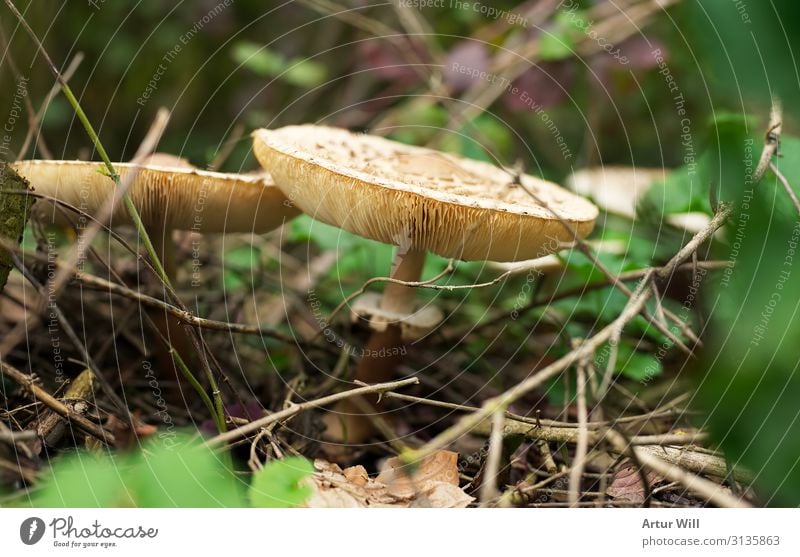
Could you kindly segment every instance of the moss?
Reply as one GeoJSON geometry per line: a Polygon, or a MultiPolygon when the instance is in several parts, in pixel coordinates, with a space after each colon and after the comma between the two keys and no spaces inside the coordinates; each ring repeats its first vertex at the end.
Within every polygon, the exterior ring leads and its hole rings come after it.
{"type": "MultiPolygon", "coordinates": [[[[0,161],[0,238],[18,243],[21,241],[24,229],[29,216],[33,198],[16,193],[22,190],[32,191],[29,183],[4,161],[0,161]]],[[[13,265],[11,254],[0,245],[0,292],[4,288],[13,265]]]]}

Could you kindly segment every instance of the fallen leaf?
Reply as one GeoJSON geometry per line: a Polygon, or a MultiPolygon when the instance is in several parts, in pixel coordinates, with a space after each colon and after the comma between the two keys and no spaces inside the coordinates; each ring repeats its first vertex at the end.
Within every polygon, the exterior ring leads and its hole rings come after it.
{"type": "Polygon", "coordinates": [[[394,458],[387,460],[384,468],[376,478],[370,478],[363,466],[355,466],[343,469],[333,463],[318,459],[314,464],[316,473],[305,482],[313,491],[305,506],[312,508],[425,507],[440,508],[464,508],[474,500],[459,487],[457,464],[458,454],[447,451],[441,451],[424,460],[410,478],[400,459],[394,458]]]}
{"type": "MultiPolygon", "coordinates": [[[[641,474],[633,463],[628,462],[621,465],[614,474],[614,477],[606,492],[612,498],[633,503],[643,503],[645,500],[645,488],[641,478],[641,474]]],[[[646,473],[647,481],[651,487],[655,484],[663,480],[659,475],[651,471],[646,473]]]]}

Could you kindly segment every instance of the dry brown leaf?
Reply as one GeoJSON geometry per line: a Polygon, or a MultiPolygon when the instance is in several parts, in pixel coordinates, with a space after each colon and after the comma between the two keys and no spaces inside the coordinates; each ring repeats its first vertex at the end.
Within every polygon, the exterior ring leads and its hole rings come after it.
{"type": "Polygon", "coordinates": [[[359,508],[370,507],[417,507],[462,508],[467,506],[474,500],[458,486],[457,453],[441,451],[424,460],[411,479],[406,475],[399,459],[389,459],[384,470],[375,478],[370,478],[362,465],[341,469],[338,465],[317,459],[314,464],[318,472],[307,481],[313,487],[313,494],[306,504],[307,507],[359,508]]]}
{"type": "MultiPolygon", "coordinates": [[[[645,488],[641,478],[641,474],[633,463],[628,462],[621,465],[614,474],[614,478],[611,484],[606,491],[607,495],[616,499],[633,503],[643,503],[645,499],[645,488]]],[[[651,471],[645,474],[650,487],[664,479],[657,474],[651,471]]]]}
{"type": "Polygon", "coordinates": [[[425,491],[435,483],[446,483],[457,486],[459,482],[457,463],[458,456],[456,452],[446,451],[440,451],[423,460],[412,476],[410,468],[405,468],[399,458],[390,458],[385,463],[385,467],[375,480],[387,484],[389,492],[398,497],[411,497],[421,491],[425,491]]]}

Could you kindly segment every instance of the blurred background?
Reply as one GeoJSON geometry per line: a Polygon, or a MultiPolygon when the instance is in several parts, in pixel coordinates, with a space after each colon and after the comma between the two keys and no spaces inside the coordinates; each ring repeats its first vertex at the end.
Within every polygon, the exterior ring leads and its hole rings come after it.
{"type": "MultiPolygon", "coordinates": [[[[306,0],[291,2],[218,1],[121,3],[96,1],[85,3],[17,3],[63,72],[80,53],[84,57],[70,81],[114,160],[130,158],[160,105],[169,108],[174,115],[160,149],[185,156],[198,165],[209,165],[230,139],[235,143],[224,167],[234,169],[255,167],[246,137],[253,128],[308,122],[323,122],[358,129],[369,129],[417,144],[433,143],[475,157],[486,157],[487,146],[506,165],[520,159],[536,172],[560,180],[573,168],[599,163],[675,167],[683,163],[684,153],[671,142],[683,129],[674,96],[681,93],[693,136],[700,136],[712,108],[725,109],[709,97],[716,71],[712,60],[696,55],[691,34],[697,14],[690,3],[672,0],[607,2],[553,1],[462,3],[446,0],[419,3],[306,0]]],[[[57,96],[43,115],[41,133],[55,158],[90,158],[91,148],[64,98],[57,96]]],[[[53,78],[29,39],[7,15],[2,21],[9,47],[3,58],[13,57],[19,72],[29,80],[28,92],[36,108],[53,85],[53,78]]],[[[27,129],[18,125],[11,134],[11,149],[20,148],[27,129]]],[[[0,106],[11,108],[15,89],[6,86],[0,93],[0,106]]],[[[0,65],[6,84],[15,80],[10,64],[0,65]]],[[[733,97],[729,105],[739,110],[741,99],[733,97]]]]}

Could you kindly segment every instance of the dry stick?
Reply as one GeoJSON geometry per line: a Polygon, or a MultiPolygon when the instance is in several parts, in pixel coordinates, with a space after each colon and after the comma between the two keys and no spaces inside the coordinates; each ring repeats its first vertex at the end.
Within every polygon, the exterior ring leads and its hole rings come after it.
{"type": "MultiPolygon", "coordinates": [[[[127,191],[138,173],[138,169],[134,169],[126,178],[124,182],[120,183],[119,176],[115,174],[115,182],[117,189],[114,196],[109,199],[101,210],[99,217],[82,233],[67,259],[68,267],[75,267],[83,258],[93,239],[103,228],[102,223],[106,221],[114,211],[119,194],[128,199],[127,191]]],[[[43,298],[34,312],[30,312],[37,317],[32,323],[27,312],[24,319],[5,337],[0,347],[0,356],[9,352],[30,333],[31,329],[43,323],[41,317],[47,305],[47,298],[43,298]]],[[[168,115],[167,111],[159,111],[155,120],[134,158],[135,163],[140,161],[151,152],[157,143],[167,123],[168,115]]],[[[72,272],[60,268],[53,278],[49,278],[45,286],[47,291],[57,293],[61,289],[72,272]]],[[[110,386],[107,381],[100,381],[101,388],[119,410],[127,413],[127,407],[123,401],[110,386]]],[[[100,140],[94,135],[97,144],[100,140]]],[[[64,89],[65,95],[68,89],[64,89]]]]}
{"type": "Polygon", "coordinates": [[[325,406],[346,399],[372,393],[379,393],[419,383],[419,378],[413,377],[403,380],[377,384],[365,387],[361,387],[298,404],[251,422],[248,424],[216,436],[208,440],[208,444],[214,446],[230,442],[271,424],[281,421],[310,409],[325,406]]]}
{"type": "Polygon", "coordinates": [[[783,186],[787,194],[791,200],[799,214],[800,212],[800,201],[789,183],[787,179],[774,163],[770,161],[768,166],[773,172],[777,177],[780,182],[783,186]]]}
{"type": "MultiPolygon", "coordinates": [[[[179,301],[157,252],[142,221],[138,210],[132,201],[97,134],[74,94],[62,75],[56,67],[40,40],[11,0],[5,0],[6,4],[35,43],[57,81],[104,163],[116,187],[115,195],[107,202],[108,215],[103,220],[112,213],[120,196],[149,257],[150,262],[169,295],[175,300],[179,301]]],[[[159,110],[154,123],[139,148],[132,162],[136,165],[152,152],[159,141],[168,120],[169,114],[166,110],[159,110]]],[[[213,373],[209,367],[206,358],[200,357],[214,390],[216,402],[221,406],[221,399],[215,385],[213,373]]],[[[204,345],[192,331],[191,338],[202,357],[204,345]]],[[[74,265],[80,258],[76,256],[86,250],[79,242],[71,261],[74,265]]],[[[13,348],[19,341],[12,337],[0,347],[0,356],[8,350],[7,344],[13,341],[13,348]]],[[[128,188],[138,174],[138,168],[134,165],[134,171],[126,177],[128,188]]],[[[22,328],[18,326],[16,336],[20,336],[27,330],[26,323],[22,323],[22,328]]],[[[60,287],[57,275],[53,282],[56,292],[60,287]]],[[[84,238],[86,244],[90,243],[90,239],[84,238]]],[[[115,395],[107,392],[116,401],[115,395]]],[[[100,230],[95,227],[94,235],[100,230]]],[[[66,280],[65,275],[60,280],[66,280]]]]}
{"type": "Polygon", "coordinates": [[[751,507],[748,503],[729,494],[720,485],[688,472],[679,466],[669,463],[650,452],[638,447],[630,447],[624,438],[617,431],[609,430],[606,434],[606,439],[620,452],[632,451],[639,462],[670,481],[678,482],[691,492],[720,507],[729,508],[746,508],[751,507]]]}
{"type": "MultiPolygon", "coordinates": [[[[60,85],[57,81],[48,93],[37,112],[31,115],[31,119],[29,122],[29,128],[19,153],[19,158],[24,158],[27,151],[34,136],[36,136],[37,145],[41,148],[44,144],[41,138],[41,134],[37,134],[39,124],[53,100],[61,90],[60,85]]],[[[69,82],[85,57],[82,52],[78,52],[74,57],[68,66],[63,75],[65,81],[69,82]]],[[[46,158],[50,158],[47,153],[42,150],[46,158]]]]}
{"type": "Polygon", "coordinates": [[[162,310],[185,323],[194,327],[212,330],[225,331],[242,334],[255,335],[271,338],[288,343],[294,343],[295,339],[288,335],[283,334],[273,330],[245,324],[226,322],[197,317],[189,311],[177,307],[161,300],[90,274],[79,273],[75,275],[75,279],[86,285],[131,299],[147,306],[162,310]]]}
{"type": "Polygon", "coordinates": [[[40,387],[35,382],[31,377],[18,370],[0,359],[0,370],[1,374],[7,376],[29,392],[34,398],[38,400],[71,423],[102,441],[108,444],[115,444],[115,439],[113,435],[94,423],[79,414],[72,411],[60,401],[55,398],[40,387]]]}
{"type": "MultiPolygon", "coordinates": [[[[535,425],[506,417],[504,425],[504,436],[510,436],[519,435],[533,441],[542,441],[563,444],[578,444],[581,433],[580,427],[572,427],[535,425]]],[[[653,435],[643,435],[631,437],[630,444],[637,446],[648,446],[656,450],[662,451],[667,459],[672,462],[677,462],[677,458],[667,457],[669,449],[666,445],[677,446],[688,446],[695,445],[708,439],[707,434],[700,432],[686,434],[678,434],[672,433],[653,435]]],[[[717,455],[692,451],[693,453],[713,460],[703,461],[702,466],[715,476],[723,477],[729,470],[723,458],[717,455]]],[[[609,426],[600,424],[593,426],[587,423],[587,444],[594,444],[600,441],[609,426]]],[[[479,435],[486,436],[491,434],[491,425],[488,421],[484,421],[475,428],[474,432],[479,435]]],[[[753,478],[751,474],[745,470],[738,469],[737,479],[753,478]]],[[[687,462],[693,462],[688,467],[697,472],[702,462],[687,458],[687,462]]],[[[684,452],[678,448],[674,450],[684,452]]]]}
{"type": "Polygon", "coordinates": [[[21,442],[36,440],[37,436],[37,432],[32,430],[14,431],[10,430],[3,422],[0,422],[0,443],[4,443],[14,445],[21,442]]]}
{"type": "MultiPolygon", "coordinates": [[[[512,173],[514,184],[521,188],[534,200],[553,214],[572,237],[576,246],[586,258],[610,280],[612,285],[630,298],[632,294],[631,290],[596,257],[592,249],[578,234],[574,227],[555,211],[535,193],[523,184],[521,178],[521,171],[517,170],[512,173]]],[[[644,306],[641,311],[642,316],[664,335],[668,337],[670,341],[689,355],[693,355],[692,349],[688,347],[665,326],[652,317],[644,306]]],[[[670,311],[665,311],[666,315],[677,325],[682,332],[698,346],[702,345],[698,336],[676,315],[670,311]]]]}
{"type": "Polygon", "coordinates": [[[760,157],[759,162],[753,175],[753,182],[758,183],[761,179],[770,165],[773,158],[777,153],[780,145],[780,137],[782,133],[782,104],[779,98],[773,98],[772,103],[769,124],[765,136],[765,143],[760,157]]]}
{"type": "Polygon", "coordinates": [[[577,403],[578,421],[579,425],[576,449],[569,477],[569,499],[570,506],[577,506],[580,498],[580,493],[581,481],[585,467],[588,450],[589,433],[587,425],[588,421],[587,398],[586,391],[587,377],[584,363],[580,363],[577,367],[577,403]]]}
{"type": "MultiPolygon", "coordinates": [[[[75,273],[72,278],[86,286],[133,300],[146,306],[162,310],[185,323],[194,327],[212,330],[224,331],[242,334],[263,336],[294,344],[296,339],[273,330],[261,328],[257,326],[219,321],[197,317],[188,310],[184,310],[160,299],[152,297],[120,284],[114,283],[97,276],[79,271],[73,267],[71,271],[75,273]]],[[[36,259],[46,262],[46,256],[25,251],[19,246],[5,239],[0,238],[0,247],[13,252],[24,253],[27,257],[36,259]]],[[[49,263],[59,267],[69,268],[67,263],[56,260],[49,263]]]]}
{"type": "MultiPolygon", "coordinates": [[[[506,418],[510,420],[531,426],[535,426],[541,431],[547,432],[553,429],[568,429],[573,431],[577,428],[577,424],[553,420],[527,417],[509,412],[505,412],[506,418]]],[[[453,403],[392,392],[386,392],[385,397],[437,407],[466,412],[472,412],[479,411],[478,407],[453,403]]],[[[688,398],[685,394],[679,396],[673,401],[657,409],[642,415],[625,417],[614,420],[613,424],[621,424],[668,417],[674,415],[673,408],[688,398]]],[[[588,428],[598,428],[612,425],[611,421],[596,421],[587,423],[588,428]]],[[[479,426],[476,431],[481,431],[479,426]]]]}
{"type": "Polygon", "coordinates": [[[721,204],[713,218],[702,230],[695,234],[689,242],[674,256],[670,260],[667,264],[656,270],[656,277],[662,280],[669,278],[679,266],[686,262],[697,250],[706,241],[720,228],[723,226],[732,213],[733,209],[730,204],[721,204]]]}
{"type": "Polygon", "coordinates": [[[597,348],[607,341],[616,325],[621,322],[626,323],[635,317],[648,299],[651,291],[643,287],[647,281],[643,279],[621,314],[616,320],[586,341],[578,348],[538,371],[537,373],[501,394],[486,401],[478,411],[462,418],[455,424],[438,435],[421,448],[410,451],[402,456],[408,462],[418,462],[455,441],[499,410],[503,411],[511,404],[552,377],[557,375],[578,361],[591,356],[597,348]]]}
{"type": "MultiPolygon", "coordinates": [[[[557,375],[582,358],[591,356],[597,348],[609,339],[615,327],[622,323],[626,323],[635,317],[644,306],[652,290],[646,287],[655,270],[649,270],[643,277],[620,316],[613,322],[585,342],[577,349],[564,356],[502,394],[486,401],[481,408],[473,414],[465,417],[420,448],[407,453],[402,457],[408,461],[417,462],[450,444],[482,422],[499,409],[505,410],[508,406],[550,378],[557,375]]],[[[695,235],[686,246],[675,255],[660,271],[667,277],[701,244],[723,225],[731,212],[731,206],[721,205],[719,211],[706,227],[695,235]]]]}
{"type": "Polygon", "coordinates": [[[500,494],[497,485],[497,479],[501,462],[504,433],[505,413],[502,411],[496,411],[492,417],[488,453],[485,465],[484,477],[480,492],[480,498],[482,506],[487,506],[491,500],[497,498],[500,494]]]}
{"type": "MultiPolygon", "coordinates": [[[[518,311],[519,315],[542,305],[548,305],[558,301],[580,295],[610,286],[611,284],[609,277],[602,280],[586,284],[559,292],[554,293],[545,299],[534,299],[518,311]]],[[[507,312],[503,312],[483,323],[468,330],[462,330],[450,335],[446,335],[446,340],[450,341],[481,330],[485,328],[508,320],[507,312]]],[[[627,282],[641,279],[646,274],[651,271],[658,271],[662,267],[649,267],[621,273],[615,277],[622,282],[627,282]]],[[[724,261],[712,261],[697,261],[697,267],[709,270],[717,270],[726,268],[729,264],[724,261]]],[[[689,264],[678,265],[677,270],[692,270],[693,266],[689,264]]]]}
{"type": "MultiPolygon", "coordinates": [[[[81,341],[74,329],[55,300],[51,300],[48,304],[64,331],[70,341],[81,354],[85,364],[99,381],[104,392],[110,392],[116,394],[106,377],[102,374],[100,368],[91,356],[87,348],[81,341]]],[[[12,253],[12,259],[20,272],[23,276],[39,293],[44,300],[49,295],[44,286],[32,274],[15,253],[12,253]]],[[[124,408],[124,403],[118,396],[115,401],[117,406],[124,408]]]]}

